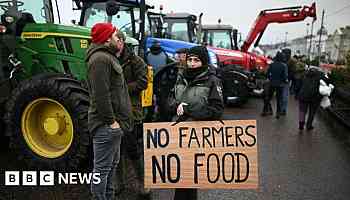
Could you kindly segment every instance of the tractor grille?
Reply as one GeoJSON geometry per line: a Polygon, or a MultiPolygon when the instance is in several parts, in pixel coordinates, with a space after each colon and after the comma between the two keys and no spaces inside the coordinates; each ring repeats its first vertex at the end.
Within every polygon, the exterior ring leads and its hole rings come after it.
{"type": "Polygon", "coordinates": [[[69,38],[55,37],[55,40],[58,51],[64,53],[73,54],[74,52],[72,47],[71,40],[69,38]]]}

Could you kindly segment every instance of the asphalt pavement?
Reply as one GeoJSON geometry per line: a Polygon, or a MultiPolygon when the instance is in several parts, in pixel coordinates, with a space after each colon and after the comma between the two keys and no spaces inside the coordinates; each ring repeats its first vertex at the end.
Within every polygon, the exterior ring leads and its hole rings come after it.
{"type": "MultiPolygon", "coordinates": [[[[199,190],[198,200],[293,200],[350,200],[350,150],[349,139],[350,130],[345,128],[327,116],[327,112],[319,112],[314,122],[315,129],[309,132],[298,132],[298,121],[297,102],[291,97],[289,103],[287,116],[277,119],[273,116],[261,117],[262,99],[252,99],[242,108],[225,108],[224,119],[257,119],[259,178],[259,188],[255,190],[199,190]]],[[[17,169],[21,166],[10,151],[1,151],[0,156],[1,160],[0,165],[0,200],[30,200],[34,199],[47,200],[64,200],[89,199],[89,187],[85,185],[75,185],[48,187],[16,187],[4,186],[4,170],[17,169]]],[[[172,200],[174,190],[152,190],[152,200],[172,200]]],[[[132,200],[136,199],[134,184],[128,184],[127,188],[118,198],[124,200],[132,200]]]]}
{"type": "MultiPolygon", "coordinates": [[[[242,108],[225,108],[224,119],[257,119],[257,124],[259,176],[259,190],[199,190],[198,196],[200,200],[294,200],[346,200],[350,199],[350,150],[348,140],[346,136],[350,131],[341,126],[328,117],[326,112],[320,111],[316,117],[314,124],[315,129],[309,132],[305,131],[299,133],[298,126],[298,116],[297,101],[290,97],[287,115],[277,120],[274,116],[262,117],[259,114],[262,110],[262,100],[258,99],[252,99],[242,108]]],[[[152,200],[172,200],[173,190],[154,190],[152,200]]]]}

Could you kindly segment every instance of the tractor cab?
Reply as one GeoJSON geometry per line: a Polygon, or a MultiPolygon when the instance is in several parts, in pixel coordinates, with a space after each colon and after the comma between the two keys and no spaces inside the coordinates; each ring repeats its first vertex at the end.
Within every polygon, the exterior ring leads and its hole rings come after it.
{"type": "Polygon", "coordinates": [[[143,45],[146,37],[149,36],[154,36],[160,34],[158,31],[161,30],[156,25],[155,21],[150,22],[147,14],[147,10],[153,8],[150,6],[145,4],[144,0],[125,0],[117,1],[95,0],[74,0],[77,7],[76,9],[81,11],[79,25],[89,27],[91,28],[93,25],[99,22],[109,22],[116,26],[127,35],[127,39],[126,43],[131,44],[138,50],[138,54],[143,57],[144,53],[144,47],[139,48],[139,45],[143,45]]]}
{"type": "MultiPolygon", "coordinates": [[[[26,25],[32,23],[54,23],[54,13],[51,0],[44,0],[34,1],[29,3],[29,1],[9,0],[0,0],[0,36],[3,42],[7,41],[3,39],[5,38],[9,39],[5,36],[15,36],[20,37],[23,30],[26,25]]],[[[57,10],[54,11],[57,13],[57,10]]]]}
{"type": "Polygon", "coordinates": [[[6,0],[0,0],[0,86],[3,92],[7,87],[8,89],[8,84],[4,84],[12,77],[17,65],[21,64],[17,59],[15,54],[16,42],[21,35],[25,26],[28,24],[39,23],[46,23],[54,21],[53,13],[53,9],[51,5],[51,0],[32,1],[6,0]]]}
{"type": "Polygon", "coordinates": [[[164,21],[167,25],[166,38],[183,41],[193,43],[197,43],[196,33],[197,27],[196,23],[197,17],[194,15],[187,13],[169,13],[164,17],[164,21]]]}
{"type": "MultiPolygon", "coordinates": [[[[110,22],[116,26],[130,37],[136,40],[138,44],[138,55],[144,58],[150,48],[155,42],[159,42],[163,50],[166,52],[170,59],[175,57],[176,50],[180,48],[189,48],[197,45],[196,32],[196,16],[184,13],[172,15],[173,14],[165,15],[149,11],[155,7],[146,4],[144,0],[73,0],[76,5],[76,10],[81,10],[79,25],[84,26],[91,27],[98,22],[110,22]]],[[[209,50],[210,62],[215,65],[217,64],[216,54],[209,50]]]]}
{"type": "Polygon", "coordinates": [[[238,50],[237,41],[237,29],[232,29],[234,28],[230,25],[226,25],[219,24],[215,25],[202,25],[202,38],[203,36],[202,43],[203,43],[213,47],[221,48],[225,49],[238,50]]]}
{"type": "Polygon", "coordinates": [[[237,29],[233,29],[232,25],[224,25],[220,24],[221,20],[218,25],[202,25],[201,18],[202,18],[202,14],[199,15],[199,17],[192,14],[186,13],[168,13],[164,18],[164,22],[167,26],[166,35],[167,38],[189,42],[194,43],[207,45],[211,47],[215,47],[225,49],[238,50],[237,33],[237,29]],[[198,23],[196,22],[198,18],[198,23]]]}
{"type": "Polygon", "coordinates": [[[17,25],[24,26],[20,23],[34,23],[32,22],[41,23],[45,23],[54,22],[53,9],[51,0],[42,0],[30,2],[29,1],[11,0],[0,0],[0,14],[1,20],[0,24],[2,27],[0,30],[1,33],[17,33],[17,36],[20,30],[15,30],[19,27],[14,26],[17,25]]]}
{"type": "Polygon", "coordinates": [[[153,37],[160,38],[164,38],[165,36],[165,32],[168,26],[164,25],[164,20],[165,14],[152,12],[148,12],[149,24],[150,27],[149,28],[151,31],[151,36],[153,37]]]}

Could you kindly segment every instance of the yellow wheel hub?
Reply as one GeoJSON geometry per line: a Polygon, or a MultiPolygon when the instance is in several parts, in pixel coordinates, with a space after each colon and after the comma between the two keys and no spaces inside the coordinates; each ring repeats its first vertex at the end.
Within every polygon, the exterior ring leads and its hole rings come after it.
{"type": "Polygon", "coordinates": [[[25,140],[28,146],[32,151],[41,156],[47,158],[56,158],[61,156],[65,154],[68,150],[72,144],[73,140],[73,134],[74,128],[72,119],[70,115],[63,105],[56,101],[52,99],[46,98],[40,98],[33,101],[27,105],[23,113],[21,123],[22,132],[25,140]]]}
{"type": "Polygon", "coordinates": [[[65,129],[66,128],[64,118],[58,117],[60,118],[54,118],[50,117],[44,120],[43,128],[47,134],[52,136],[57,134],[61,134],[65,129]]]}

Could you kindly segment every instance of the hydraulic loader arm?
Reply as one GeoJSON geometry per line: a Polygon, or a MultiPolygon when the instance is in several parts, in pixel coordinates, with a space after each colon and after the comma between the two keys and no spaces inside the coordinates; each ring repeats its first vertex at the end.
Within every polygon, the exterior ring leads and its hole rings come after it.
{"type": "Polygon", "coordinates": [[[273,23],[287,23],[292,22],[303,21],[307,17],[312,17],[316,21],[316,5],[314,2],[311,7],[306,6],[302,7],[293,7],[274,9],[270,9],[261,11],[256,20],[253,27],[249,33],[241,49],[243,52],[247,52],[251,45],[255,40],[258,37],[254,45],[255,47],[258,46],[260,40],[268,24],[273,23]]]}

